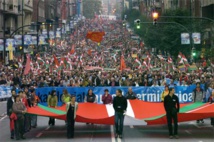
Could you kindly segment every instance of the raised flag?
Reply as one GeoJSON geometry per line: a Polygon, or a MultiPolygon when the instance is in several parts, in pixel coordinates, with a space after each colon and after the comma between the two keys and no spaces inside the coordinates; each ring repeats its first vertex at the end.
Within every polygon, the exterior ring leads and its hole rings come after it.
{"type": "Polygon", "coordinates": [[[120,70],[124,70],[126,68],[125,59],[124,61],[124,56],[122,54],[120,64],[120,70]]]}
{"type": "Polygon", "coordinates": [[[56,56],[57,55],[53,55],[54,59],[54,61],[56,68],[59,68],[60,65],[58,60],[56,56]]]}
{"type": "Polygon", "coordinates": [[[70,54],[74,54],[75,52],[75,45],[73,43],[72,48],[70,52],[70,54]]]}
{"type": "Polygon", "coordinates": [[[105,32],[88,32],[86,36],[86,38],[96,42],[99,43],[103,40],[103,36],[105,35],[105,32]]]}
{"type": "Polygon", "coordinates": [[[27,56],[27,61],[25,66],[24,75],[26,75],[30,72],[31,68],[31,61],[29,53],[27,56]]]}

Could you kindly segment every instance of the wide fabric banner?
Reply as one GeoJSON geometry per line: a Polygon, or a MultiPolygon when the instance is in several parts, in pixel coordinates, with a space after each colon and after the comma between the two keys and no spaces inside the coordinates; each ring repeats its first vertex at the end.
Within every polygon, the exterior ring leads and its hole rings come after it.
{"type": "Polygon", "coordinates": [[[9,86],[0,86],[0,99],[3,99],[11,97],[11,87],[9,86]]]}
{"type": "MultiPolygon", "coordinates": [[[[58,106],[61,106],[62,104],[62,93],[65,88],[71,95],[75,95],[76,97],[77,102],[84,102],[84,99],[87,94],[88,90],[92,88],[93,92],[97,97],[98,102],[96,103],[102,103],[102,95],[104,94],[104,90],[107,89],[109,90],[109,94],[110,94],[113,96],[115,96],[116,92],[117,89],[121,89],[125,96],[128,91],[128,87],[43,87],[45,88],[40,88],[36,89],[36,93],[40,99],[42,105],[47,105],[47,99],[52,90],[56,90],[58,99],[58,106]]],[[[164,89],[164,87],[132,87],[133,92],[135,92],[136,93],[139,100],[141,100],[151,102],[160,102],[161,100],[161,95],[164,89]]],[[[176,86],[175,89],[175,94],[179,97],[179,101],[182,103],[185,103],[192,102],[192,93],[196,86],[194,85],[190,86],[176,86]]]]}

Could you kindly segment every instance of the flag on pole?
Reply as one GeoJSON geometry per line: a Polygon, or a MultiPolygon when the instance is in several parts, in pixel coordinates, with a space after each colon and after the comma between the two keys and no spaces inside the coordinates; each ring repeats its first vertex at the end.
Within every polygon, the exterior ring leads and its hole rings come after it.
{"type": "Polygon", "coordinates": [[[73,43],[72,48],[70,52],[70,54],[74,54],[75,52],[75,45],[73,43]]]}
{"type": "Polygon", "coordinates": [[[54,61],[56,68],[59,68],[60,65],[58,60],[56,56],[57,55],[53,55],[54,59],[54,61]]]}
{"type": "Polygon", "coordinates": [[[124,61],[124,56],[122,54],[121,56],[120,69],[121,71],[125,69],[126,68],[125,59],[124,61]]]}
{"type": "Polygon", "coordinates": [[[86,38],[96,42],[99,43],[103,40],[103,36],[105,35],[105,32],[88,32],[86,36],[86,38]]]}
{"type": "Polygon", "coordinates": [[[31,68],[31,62],[30,55],[29,54],[25,56],[27,56],[27,61],[25,66],[24,75],[26,75],[30,72],[31,68]]]}

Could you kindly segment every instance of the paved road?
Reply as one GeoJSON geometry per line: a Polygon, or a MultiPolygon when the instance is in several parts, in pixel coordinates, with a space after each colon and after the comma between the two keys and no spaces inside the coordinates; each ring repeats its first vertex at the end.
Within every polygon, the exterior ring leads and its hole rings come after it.
{"type": "MultiPolygon", "coordinates": [[[[49,119],[45,117],[38,117],[38,127],[33,129],[25,135],[27,139],[22,141],[25,142],[63,142],[67,141],[82,142],[82,141],[87,142],[138,142],[146,141],[151,142],[165,142],[169,141],[188,142],[213,142],[214,138],[214,127],[209,125],[210,121],[209,119],[205,120],[205,124],[197,124],[193,121],[179,124],[179,132],[180,140],[168,140],[168,132],[167,127],[162,125],[156,126],[144,126],[147,123],[127,117],[125,118],[124,137],[123,139],[115,139],[113,135],[113,126],[103,125],[88,125],[81,123],[76,123],[75,128],[75,138],[69,141],[66,137],[66,127],[64,121],[56,120],[56,126],[49,127],[47,124],[49,119]]],[[[9,135],[10,137],[9,130],[9,122],[8,118],[3,118],[5,119],[0,119],[0,141],[6,142],[10,142],[9,135]]]]}

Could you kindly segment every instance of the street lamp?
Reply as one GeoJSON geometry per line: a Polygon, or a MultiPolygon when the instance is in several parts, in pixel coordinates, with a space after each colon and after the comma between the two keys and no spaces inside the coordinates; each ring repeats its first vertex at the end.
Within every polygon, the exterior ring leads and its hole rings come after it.
{"type": "Polygon", "coordinates": [[[39,40],[39,29],[38,25],[39,19],[39,5],[41,1],[42,0],[38,0],[37,5],[37,48],[38,50],[39,40]]]}

